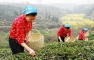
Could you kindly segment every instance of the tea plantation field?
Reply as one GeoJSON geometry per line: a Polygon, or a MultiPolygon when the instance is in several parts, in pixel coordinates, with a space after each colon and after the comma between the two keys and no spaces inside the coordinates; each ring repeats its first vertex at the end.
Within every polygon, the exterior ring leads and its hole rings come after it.
{"type": "Polygon", "coordinates": [[[56,42],[44,44],[46,45],[41,49],[37,51],[36,52],[37,55],[34,57],[29,56],[28,54],[29,53],[25,51],[25,53],[21,53],[16,55],[11,55],[11,53],[10,49],[6,47],[7,48],[2,48],[1,46],[0,51],[0,60],[94,60],[94,41],[92,40],[88,41],[87,42],[85,41],[79,41],[72,43],[74,42],[66,43],[60,43],[56,42]]]}

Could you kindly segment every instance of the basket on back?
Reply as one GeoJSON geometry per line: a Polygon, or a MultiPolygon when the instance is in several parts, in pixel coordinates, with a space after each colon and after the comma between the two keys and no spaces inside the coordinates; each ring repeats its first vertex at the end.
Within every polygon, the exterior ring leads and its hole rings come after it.
{"type": "Polygon", "coordinates": [[[34,29],[32,30],[37,32],[35,33],[34,31],[32,34],[32,31],[30,31],[28,37],[29,37],[28,40],[28,46],[33,49],[36,50],[37,50],[43,47],[44,45],[44,37],[38,30],[34,30],[34,29]]]}

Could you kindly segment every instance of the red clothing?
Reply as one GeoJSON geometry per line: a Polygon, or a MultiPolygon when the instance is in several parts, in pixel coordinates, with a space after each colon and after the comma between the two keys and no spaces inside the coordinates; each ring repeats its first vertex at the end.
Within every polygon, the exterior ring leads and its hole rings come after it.
{"type": "Polygon", "coordinates": [[[19,44],[23,43],[26,37],[26,35],[32,28],[32,22],[27,22],[25,18],[25,15],[20,15],[22,16],[17,17],[12,24],[10,31],[10,36],[9,34],[10,38],[16,39],[17,40],[19,44]]]}
{"type": "Polygon", "coordinates": [[[78,35],[78,39],[83,40],[85,40],[85,32],[83,30],[79,32],[78,35]]]}
{"type": "Polygon", "coordinates": [[[61,26],[58,31],[58,38],[60,36],[64,37],[68,36],[72,36],[72,30],[71,29],[67,30],[66,30],[64,26],[61,26]]]}

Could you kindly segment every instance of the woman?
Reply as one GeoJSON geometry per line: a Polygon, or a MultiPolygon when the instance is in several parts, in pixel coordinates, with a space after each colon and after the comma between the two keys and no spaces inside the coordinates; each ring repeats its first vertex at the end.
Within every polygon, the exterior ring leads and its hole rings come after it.
{"type": "Polygon", "coordinates": [[[88,29],[87,28],[83,28],[83,30],[81,30],[78,34],[78,40],[86,41],[84,40],[86,40],[85,33],[87,33],[88,29]]]}
{"type": "Polygon", "coordinates": [[[28,33],[32,28],[32,24],[35,19],[37,15],[37,11],[34,7],[30,6],[27,6],[23,12],[23,15],[20,16],[16,18],[12,24],[11,28],[10,29],[9,40],[9,44],[12,51],[12,54],[15,54],[24,52],[24,48],[28,51],[31,56],[35,56],[36,55],[34,50],[29,47],[26,45],[27,39],[26,40],[27,37],[26,36],[28,33]]]}
{"type": "Polygon", "coordinates": [[[58,34],[58,41],[61,42],[65,42],[65,37],[69,37],[66,39],[66,42],[69,40],[72,35],[72,30],[70,29],[70,25],[68,24],[64,24],[66,25],[61,26],[58,31],[57,36],[58,34]]]}

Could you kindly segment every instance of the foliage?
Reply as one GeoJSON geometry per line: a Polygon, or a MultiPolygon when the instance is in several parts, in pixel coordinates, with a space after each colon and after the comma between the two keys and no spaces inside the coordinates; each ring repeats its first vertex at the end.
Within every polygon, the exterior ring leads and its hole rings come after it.
{"type": "Polygon", "coordinates": [[[94,40],[94,34],[92,34],[88,37],[89,39],[90,40],[94,40]]]}
{"type": "Polygon", "coordinates": [[[76,41],[78,42],[70,43],[56,43],[58,42],[50,43],[46,44],[45,47],[44,47],[41,49],[37,51],[36,52],[37,55],[34,57],[30,57],[27,52],[14,55],[11,55],[10,49],[8,49],[4,48],[0,49],[0,60],[93,60],[94,58],[94,41],[87,41],[89,42],[81,41],[76,41]]]}

